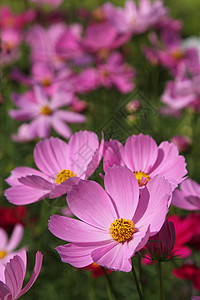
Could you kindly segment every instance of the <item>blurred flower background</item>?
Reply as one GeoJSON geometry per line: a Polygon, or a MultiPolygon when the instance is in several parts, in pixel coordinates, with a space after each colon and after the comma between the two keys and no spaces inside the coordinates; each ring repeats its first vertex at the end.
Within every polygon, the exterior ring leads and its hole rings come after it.
{"type": "MultiPolygon", "coordinates": [[[[134,264],[139,267],[142,254],[142,282],[145,299],[156,299],[158,290],[157,267],[150,259],[162,261],[165,297],[173,300],[189,299],[200,292],[200,150],[200,51],[199,20],[200,0],[154,0],[123,1],[81,0],[22,0],[14,1],[2,0],[0,6],[0,32],[1,36],[0,53],[1,72],[0,107],[1,136],[0,141],[0,263],[9,261],[11,254],[19,253],[18,260],[22,263],[26,284],[31,276],[36,253],[39,261],[36,265],[37,277],[41,267],[42,257],[38,250],[43,254],[43,263],[39,277],[29,292],[25,295],[24,299],[107,299],[104,271],[95,263],[82,268],[75,268],[68,264],[63,264],[54,248],[63,243],[48,231],[48,221],[52,215],[57,214],[69,217],[74,217],[66,202],[66,194],[70,186],[81,179],[91,179],[103,186],[104,172],[114,164],[128,167],[134,172],[141,191],[153,175],[162,174],[170,183],[174,191],[167,219],[161,232],[151,237],[146,247],[140,250],[133,258],[134,264]],[[146,150],[146,162],[136,167],[143,146],[146,150]],[[163,238],[168,241],[168,247],[152,243],[163,238]],[[27,250],[28,264],[24,263],[24,249],[27,250]],[[44,142],[39,139],[56,137],[44,142]],[[130,154],[134,152],[134,159],[130,162],[130,154]],[[184,157],[187,165],[185,170],[184,157]]],[[[120,299],[138,299],[136,287],[130,273],[106,271],[120,299]]]]}

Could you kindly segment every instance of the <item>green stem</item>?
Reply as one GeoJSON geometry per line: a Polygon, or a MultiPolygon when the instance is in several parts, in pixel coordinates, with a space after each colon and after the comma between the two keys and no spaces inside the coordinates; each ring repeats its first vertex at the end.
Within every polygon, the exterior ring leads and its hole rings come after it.
{"type": "Polygon", "coordinates": [[[158,268],[159,282],[159,288],[160,296],[160,300],[163,300],[163,289],[162,278],[162,274],[161,261],[158,261],[158,268]]]}
{"type": "Polygon", "coordinates": [[[113,287],[112,282],[108,274],[107,275],[107,270],[105,268],[101,267],[104,273],[105,277],[107,281],[108,292],[109,298],[111,300],[117,300],[117,295],[113,287]]]}
{"type": "Polygon", "coordinates": [[[143,280],[142,271],[141,254],[140,256],[138,253],[138,260],[139,270],[139,274],[141,289],[142,289],[143,299],[145,299],[144,290],[143,280]]]}
{"type": "Polygon", "coordinates": [[[135,282],[139,297],[140,300],[143,300],[143,297],[140,286],[137,276],[133,263],[132,266],[132,272],[135,282]]]}

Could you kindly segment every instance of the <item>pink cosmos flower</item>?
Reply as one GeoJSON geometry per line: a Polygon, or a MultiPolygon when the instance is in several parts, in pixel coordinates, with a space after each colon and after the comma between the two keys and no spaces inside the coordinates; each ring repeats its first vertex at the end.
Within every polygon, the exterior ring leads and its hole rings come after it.
{"type": "Polygon", "coordinates": [[[34,269],[32,275],[30,279],[24,288],[22,289],[23,282],[25,277],[26,269],[26,262],[27,260],[26,255],[26,251],[21,251],[23,252],[17,255],[12,259],[10,261],[6,266],[0,265],[0,299],[7,300],[15,300],[19,298],[27,292],[31,287],[33,285],[39,274],[41,269],[43,256],[39,251],[36,254],[36,260],[34,269]]]}
{"type": "Polygon", "coordinates": [[[85,131],[80,131],[72,135],[68,144],[58,138],[50,138],[39,142],[34,149],[34,160],[39,170],[27,167],[19,167],[13,170],[6,181],[11,187],[6,190],[5,194],[8,200],[15,205],[28,204],[41,200],[47,197],[54,198],[62,195],[71,189],[72,185],[77,183],[81,179],[87,179],[97,168],[102,157],[104,142],[103,138],[100,145],[96,133],[85,131]]]}
{"type": "Polygon", "coordinates": [[[50,130],[52,126],[56,132],[65,138],[69,138],[72,133],[66,122],[71,123],[81,123],[85,122],[85,116],[78,113],[60,109],[61,107],[69,105],[73,102],[73,95],[65,90],[57,90],[50,100],[48,98],[41,86],[35,84],[34,89],[34,94],[32,91],[28,92],[21,96],[13,97],[14,102],[18,106],[19,110],[10,110],[9,113],[11,117],[19,121],[25,121],[33,119],[26,130],[30,131],[30,136],[42,138],[50,137],[50,130]]]}
{"type": "Polygon", "coordinates": [[[8,64],[19,59],[20,58],[20,54],[19,47],[22,41],[22,35],[20,31],[16,29],[9,28],[7,29],[2,29],[1,32],[1,45],[0,58],[1,64],[8,64]]]}
{"type": "Polygon", "coordinates": [[[125,3],[124,8],[117,7],[108,2],[103,5],[103,9],[106,19],[121,33],[141,33],[145,31],[150,27],[156,25],[166,14],[168,10],[163,7],[162,1],[156,1],[152,2],[149,0],[140,0],[137,6],[133,0],[127,0],[125,3]]]}
{"type": "Polygon", "coordinates": [[[31,58],[33,62],[41,62],[47,64],[53,68],[58,69],[65,65],[65,63],[62,58],[56,51],[56,46],[57,42],[62,34],[65,30],[67,26],[63,23],[57,23],[59,24],[55,24],[51,25],[48,29],[46,29],[39,25],[34,25],[28,32],[26,38],[26,42],[30,45],[31,49],[31,58]]]}
{"type": "Polygon", "coordinates": [[[174,81],[171,81],[167,82],[165,90],[161,98],[162,102],[167,105],[167,108],[169,108],[176,112],[181,110],[185,108],[192,108],[195,110],[200,111],[200,87],[199,89],[200,81],[200,75],[192,77],[193,78],[186,76],[185,68],[181,66],[179,69],[174,81]]]}
{"type": "Polygon", "coordinates": [[[6,28],[21,29],[24,25],[28,24],[34,20],[36,15],[35,11],[31,10],[27,10],[24,12],[17,15],[13,14],[9,6],[1,6],[0,9],[0,27],[2,28],[6,28]]]}
{"type": "Polygon", "coordinates": [[[168,209],[168,203],[171,193],[171,188],[169,183],[161,176],[156,176],[142,192],[139,199],[139,188],[135,175],[126,167],[114,166],[106,171],[104,184],[105,191],[100,185],[93,181],[80,181],[78,185],[74,186],[66,198],[71,212],[81,220],[78,220],[57,215],[52,216],[49,222],[49,230],[56,236],[71,243],[56,248],[61,257],[62,261],[79,268],[84,267],[94,262],[111,270],[128,272],[132,269],[131,262],[131,257],[147,243],[149,236],[156,234],[161,228],[166,216],[168,209]]]}
{"type": "Polygon", "coordinates": [[[175,144],[179,150],[179,151],[183,153],[188,151],[190,147],[192,142],[191,140],[192,139],[187,136],[180,135],[176,135],[174,136],[169,140],[174,144],[175,144]]]}
{"type": "Polygon", "coordinates": [[[15,250],[18,246],[20,243],[23,236],[23,232],[24,232],[23,226],[21,224],[17,224],[14,228],[11,235],[10,239],[8,241],[8,236],[6,232],[3,228],[0,228],[0,264],[7,264],[7,262],[17,254],[20,253],[24,249],[16,250],[15,252],[15,250]]]}
{"type": "Polygon", "coordinates": [[[30,76],[24,75],[21,71],[17,69],[13,69],[11,73],[11,79],[24,84],[32,87],[36,84],[39,83],[43,87],[45,91],[49,96],[53,96],[56,92],[57,90],[65,88],[65,90],[69,91],[74,92],[74,88],[72,86],[72,78],[73,72],[67,67],[64,68],[60,70],[56,71],[48,65],[43,63],[37,62],[35,63],[34,63],[31,69],[31,74],[30,76]]]}
{"type": "Polygon", "coordinates": [[[122,45],[127,42],[128,38],[129,40],[131,36],[130,34],[119,34],[115,27],[108,22],[106,21],[102,21],[104,22],[93,23],[89,25],[86,29],[85,36],[83,40],[83,45],[87,51],[91,52],[92,53],[96,52],[102,49],[106,49],[109,50],[118,48],[122,45]]]}
{"type": "Polygon", "coordinates": [[[178,190],[178,189],[174,191],[172,199],[172,205],[173,205],[182,209],[191,210],[199,210],[200,208],[200,185],[192,179],[188,178],[182,182],[180,186],[180,190],[178,190]]]}
{"type": "Polygon", "coordinates": [[[179,155],[177,147],[173,144],[166,141],[162,142],[158,147],[153,138],[147,135],[139,134],[138,136],[134,135],[130,136],[127,140],[124,146],[116,140],[111,140],[105,143],[105,146],[103,158],[103,167],[105,172],[109,166],[115,165],[125,165],[133,171],[138,181],[139,187],[144,187],[154,176],[159,174],[165,177],[171,184],[173,189],[182,181],[187,172],[185,160],[183,156],[179,155]]]}
{"type": "Polygon", "coordinates": [[[56,8],[61,5],[61,2],[62,4],[63,0],[29,0],[30,2],[39,3],[37,4],[42,5],[49,4],[51,7],[56,8]]]}
{"type": "Polygon", "coordinates": [[[135,76],[135,70],[129,65],[125,63],[124,62],[122,55],[118,52],[113,52],[107,59],[105,63],[102,63],[98,65],[98,71],[100,84],[101,84],[106,88],[111,88],[113,85],[116,86],[121,93],[127,93],[133,90],[134,86],[133,80],[135,76]]]}

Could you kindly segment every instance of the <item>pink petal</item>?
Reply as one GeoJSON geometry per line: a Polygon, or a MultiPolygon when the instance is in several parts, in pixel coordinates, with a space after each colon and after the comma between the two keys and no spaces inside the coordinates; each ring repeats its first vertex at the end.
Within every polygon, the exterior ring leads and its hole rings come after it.
{"type": "Polygon", "coordinates": [[[77,185],[73,187],[70,193],[68,193],[67,199],[68,205],[73,214],[85,222],[100,229],[102,229],[108,232],[111,224],[117,217],[115,209],[110,198],[104,190],[100,185],[93,181],[81,181],[77,185]]]}
{"type": "Polygon", "coordinates": [[[125,258],[126,254],[126,250],[127,244],[125,243],[120,243],[113,241],[114,242],[110,244],[96,249],[92,251],[91,255],[94,261],[95,262],[100,265],[108,269],[119,271],[130,272],[132,268],[131,259],[129,259],[125,258]]]}
{"type": "Polygon", "coordinates": [[[69,162],[68,164],[69,159],[69,155],[68,146],[65,142],[58,138],[54,138],[52,137],[39,142],[36,146],[34,150],[34,156],[35,162],[38,168],[43,172],[48,175],[52,177],[54,177],[63,169],[69,169],[69,162]]]}
{"type": "Polygon", "coordinates": [[[17,299],[23,295],[29,290],[36,280],[39,275],[42,265],[43,256],[39,250],[36,254],[36,260],[33,272],[29,281],[26,285],[21,291],[18,295],[16,299],[17,299]]]}
{"type": "Polygon", "coordinates": [[[88,165],[85,175],[85,178],[83,179],[86,179],[92,175],[93,173],[97,168],[98,167],[101,160],[103,154],[104,144],[104,137],[102,133],[102,138],[100,146],[95,152],[89,164],[88,165]]]}
{"type": "Polygon", "coordinates": [[[55,114],[52,120],[52,125],[55,131],[61,136],[67,139],[71,136],[72,132],[68,125],[64,123],[61,119],[58,118],[57,114],[55,114]]]}
{"type": "MultiPolygon", "coordinates": [[[[49,116],[40,116],[36,118],[34,122],[35,122],[34,126],[37,133],[37,136],[41,138],[48,138],[50,135],[51,119],[49,116]]],[[[33,121],[32,124],[33,126],[33,121]]]]}
{"type": "Polygon", "coordinates": [[[63,182],[60,184],[55,185],[51,192],[50,191],[49,198],[51,199],[59,197],[66,194],[66,193],[70,192],[73,186],[77,184],[80,180],[80,178],[78,177],[72,177],[68,179],[64,182],[63,182]]]}
{"type": "Polygon", "coordinates": [[[139,198],[139,189],[137,180],[132,171],[125,166],[124,167],[118,166],[113,166],[112,168],[108,168],[105,174],[104,181],[105,189],[109,194],[113,200],[118,214],[118,218],[132,219],[138,204],[139,198]]]}
{"type": "Polygon", "coordinates": [[[57,119],[60,119],[66,122],[71,123],[84,123],[86,121],[86,117],[82,114],[70,111],[69,111],[60,110],[55,113],[57,119]]]}
{"type": "Polygon", "coordinates": [[[14,119],[20,121],[26,121],[31,119],[36,116],[36,111],[29,108],[30,109],[25,108],[27,109],[23,108],[25,109],[13,110],[9,110],[9,116],[14,119]]]}
{"type": "Polygon", "coordinates": [[[5,270],[5,266],[2,264],[0,264],[0,282],[3,281],[1,282],[5,282],[5,275],[4,274],[5,270]]]}
{"type": "Polygon", "coordinates": [[[51,109],[56,110],[56,109],[64,106],[68,106],[73,100],[73,96],[72,93],[67,92],[62,90],[57,90],[55,94],[54,94],[52,99],[51,100],[51,106],[50,104],[51,109]]]}
{"type": "Polygon", "coordinates": [[[8,237],[6,231],[2,228],[0,228],[0,248],[2,251],[5,247],[7,243],[8,239],[8,237]]]}
{"type": "Polygon", "coordinates": [[[104,230],[104,231],[87,224],[78,220],[62,216],[56,215],[55,215],[50,218],[49,224],[49,228],[50,232],[59,238],[66,241],[74,243],[86,243],[84,242],[90,243],[106,241],[111,240],[110,234],[104,230]]]}
{"type": "Polygon", "coordinates": [[[178,150],[176,146],[174,144],[166,142],[162,142],[164,143],[161,143],[158,149],[158,157],[156,162],[154,166],[151,170],[150,172],[151,176],[154,176],[158,174],[162,175],[167,179],[169,180],[172,185],[173,190],[182,180],[183,182],[183,178],[187,173],[185,160],[184,156],[178,155],[178,150]]]}
{"type": "Polygon", "coordinates": [[[12,294],[8,286],[4,284],[4,283],[0,281],[0,299],[5,300],[10,300],[14,299],[12,298],[12,294]]]}
{"type": "Polygon", "coordinates": [[[124,162],[123,164],[121,154],[123,147],[123,145],[119,142],[116,140],[114,140],[110,139],[108,143],[107,141],[105,144],[105,147],[103,157],[103,166],[104,172],[106,171],[108,167],[112,167],[114,164],[117,165],[124,165],[124,162]]]}
{"type": "Polygon", "coordinates": [[[44,90],[41,86],[42,85],[36,84],[34,87],[34,91],[37,102],[40,104],[46,105],[48,102],[47,97],[44,90]]]}
{"type": "Polygon", "coordinates": [[[30,176],[22,177],[19,179],[19,182],[23,184],[32,188],[44,190],[43,191],[46,193],[51,191],[56,184],[54,182],[52,183],[39,176],[33,175],[30,176]]]}
{"type": "Polygon", "coordinates": [[[69,145],[70,160],[71,164],[70,169],[74,172],[79,176],[80,176],[86,171],[89,164],[95,152],[99,147],[99,141],[97,136],[95,133],[87,131],[80,131],[73,134],[70,139],[69,142],[68,147],[69,145]]]}
{"type": "Polygon", "coordinates": [[[37,189],[29,187],[24,185],[22,185],[13,187],[7,189],[4,194],[8,201],[16,205],[24,205],[39,201],[46,198],[48,195],[48,193],[44,194],[46,193],[42,190],[37,189]]]}
{"type": "Polygon", "coordinates": [[[131,258],[134,254],[145,246],[149,239],[150,233],[150,226],[146,227],[144,227],[140,229],[136,232],[133,235],[131,240],[129,241],[128,242],[127,249],[128,247],[126,254],[126,258],[131,258]]]}
{"type": "Polygon", "coordinates": [[[12,186],[16,185],[20,185],[20,183],[18,179],[21,177],[24,177],[28,175],[36,175],[41,177],[48,178],[46,175],[39,171],[32,168],[26,167],[18,167],[11,171],[11,174],[6,180],[7,183],[12,186]]]}
{"type": "Polygon", "coordinates": [[[22,287],[23,282],[24,278],[24,271],[25,267],[23,261],[20,256],[16,255],[13,259],[11,259],[9,263],[7,265],[5,271],[5,281],[6,285],[10,288],[12,295],[12,299],[17,299],[17,297],[22,287]]]}
{"type": "MultiPolygon", "coordinates": [[[[183,192],[184,191],[178,190],[177,189],[173,192],[172,197],[172,205],[179,208],[189,210],[199,210],[199,206],[194,205],[192,201],[189,201],[187,200],[191,198],[186,198],[183,192]]],[[[199,204],[200,202],[200,198],[198,198],[199,200],[199,204]]]]}
{"type": "Polygon", "coordinates": [[[16,226],[15,224],[14,231],[13,229],[12,234],[10,238],[8,244],[7,242],[6,249],[7,251],[11,251],[15,249],[19,245],[21,241],[23,236],[24,230],[23,226],[21,224],[17,224],[16,226]]]}
{"type": "Polygon", "coordinates": [[[74,267],[81,268],[93,263],[93,260],[91,256],[91,252],[99,246],[95,245],[92,245],[88,244],[82,245],[84,244],[72,244],[70,243],[63,246],[58,246],[56,249],[61,257],[62,261],[66,263],[68,263],[74,266],[74,267]]]}
{"type": "Polygon", "coordinates": [[[155,235],[161,228],[167,215],[170,198],[172,193],[171,186],[168,181],[163,178],[163,177],[158,175],[151,179],[146,187],[142,191],[137,209],[133,218],[133,221],[139,230],[144,226],[146,227],[150,225],[150,235],[155,235]]]}
{"type": "Polygon", "coordinates": [[[125,164],[133,171],[138,172],[142,171],[143,172],[148,173],[154,164],[157,158],[158,152],[158,148],[156,142],[149,136],[141,134],[137,136],[133,135],[128,138],[125,145],[124,149],[123,158],[125,164]]]}

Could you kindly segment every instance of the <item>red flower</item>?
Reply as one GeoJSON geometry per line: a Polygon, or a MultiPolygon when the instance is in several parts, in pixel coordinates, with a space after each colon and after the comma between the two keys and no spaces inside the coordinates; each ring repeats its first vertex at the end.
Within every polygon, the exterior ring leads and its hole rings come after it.
{"type": "Polygon", "coordinates": [[[4,228],[5,230],[12,231],[12,230],[16,224],[21,223],[19,224],[25,225],[26,216],[27,216],[25,207],[23,206],[9,207],[1,206],[0,209],[0,227],[4,228]]]}

